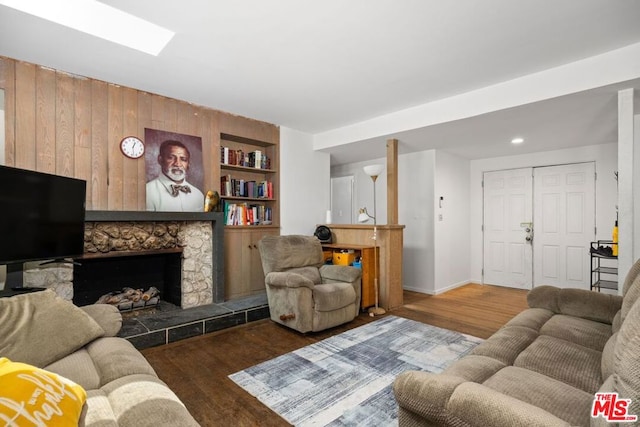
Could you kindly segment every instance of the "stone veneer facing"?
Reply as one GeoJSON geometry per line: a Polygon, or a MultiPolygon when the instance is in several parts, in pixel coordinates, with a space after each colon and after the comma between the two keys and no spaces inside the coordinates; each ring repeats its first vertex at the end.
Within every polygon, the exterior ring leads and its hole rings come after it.
{"type": "MultiPolygon", "coordinates": [[[[174,248],[178,247],[182,248],[182,309],[213,303],[212,268],[213,258],[211,241],[212,237],[211,221],[166,221],[148,222],[85,222],[85,253],[105,253],[123,251],[132,252],[140,252],[174,248]]],[[[37,263],[26,263],[24,275],[24,286],[29,286],[51,288],[64,299],[71,301],[73,297],[73,268],[72,264],[56,263],[41,265],[37,263]]]]}

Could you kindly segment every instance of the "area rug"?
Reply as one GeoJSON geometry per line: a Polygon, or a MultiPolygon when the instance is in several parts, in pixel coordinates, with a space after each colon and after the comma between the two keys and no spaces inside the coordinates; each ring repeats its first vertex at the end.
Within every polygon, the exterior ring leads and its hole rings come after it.
{"type": "Polygon", "coordinates": [[[397,426],[397,407],[392,390],[392,383],[398,374],[407,370],[419,370],[437,373],[470,351],[483,340],[475,337],[391,315],[233,374],[228,377],[294,426],[397,426]]]}

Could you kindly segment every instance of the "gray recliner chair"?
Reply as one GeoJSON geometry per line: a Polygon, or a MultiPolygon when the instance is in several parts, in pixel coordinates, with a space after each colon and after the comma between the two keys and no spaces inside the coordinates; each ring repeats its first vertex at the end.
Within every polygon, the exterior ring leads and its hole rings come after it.
{"type": "Polygon", "coordinates": [[[274,321],[303,333],[311,331],[319,331],[351,321],[359,314],[361,294],[361,269],[349,266],[325,265],[320,241],[314,236],[287,235],[283,236],[266,236],[258,242],[265,279],[266,289],[271,318],[274,321]]]}

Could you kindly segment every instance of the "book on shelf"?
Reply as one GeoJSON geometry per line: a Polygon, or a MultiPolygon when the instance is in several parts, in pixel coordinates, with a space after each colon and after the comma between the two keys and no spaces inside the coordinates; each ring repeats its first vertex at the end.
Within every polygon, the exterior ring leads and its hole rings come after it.
{"type": "Polygon", "coordinates": [[[233,197],[261,198],[272,199],[273,197],[273,183],[270,181],[258,181],[232,178],[231,174],[222,175],[220,179],[220,196],[233,197]]]}
{"type": "Polygon", "coordinates": [[[222,164],[240,166],[245,166],[246,157],[244,151],[240,149],[233,149],[229,147],[221,146],[220,149],[220,158],[222,164]]]}
{"type": "Polygon", "coordinates": [[[269,156],[264,152],[260,150],[257,150],[246,152],[240,149],[233,149],[229,147],[221,146],[220,149],[220,160],[222,164],[235,166],[239,166],[257,169],[271,169],[271,162],[269,156]]]}
{"type": "Polygon", "coordinates": [[[223,211],[226,225],[261,225],[259,224],[267,225],[272,223],[272,209],[261,204],[235,203],[227,201],[223,201],[223,211]]]}

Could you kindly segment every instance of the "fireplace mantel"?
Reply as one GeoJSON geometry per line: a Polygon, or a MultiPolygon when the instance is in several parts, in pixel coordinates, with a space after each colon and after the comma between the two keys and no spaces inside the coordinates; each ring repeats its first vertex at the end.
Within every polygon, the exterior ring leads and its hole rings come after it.
{"type": "Polygon", "coordinates": [[[212,263],[213,303],[225,302],[224,290],[224,216],[222,212],[168,212],[146,211],[120,211],[98,210],[87,210],[85,214],[85,222],[168,222],[172,221],[189,222],[211,222],[212,237],[211,241],[212,249],[212,263]]]}
{"type": "Polygon", "coordinates": [[[98,210],[87,210],[85,214],[85,221],[90,222],[102,222],[147,221],[210,221],[215,222],[220,226],[220,230],[224,229],[222,221],[223,217],[223,212],[169,212],[147,211],[120,211],[98,210]]]}

